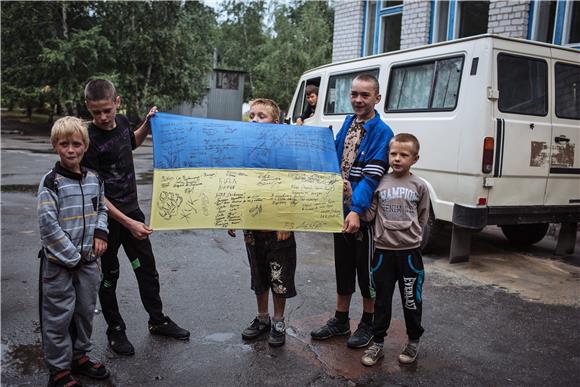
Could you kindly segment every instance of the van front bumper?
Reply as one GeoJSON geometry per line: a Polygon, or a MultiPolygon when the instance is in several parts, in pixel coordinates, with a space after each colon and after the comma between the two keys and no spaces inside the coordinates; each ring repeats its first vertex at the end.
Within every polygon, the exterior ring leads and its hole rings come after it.
{"type": "Polygon", "coordinates": [[[580,205],[564,206],[515,206],[481,207],[468,207],[455,204],[453,210],[453,216],[452,220],[453,224],[464,228],[475,229],[480,229],[488,225],[530,224],[533,223],[563,223],[580,222],[580,205]]]}

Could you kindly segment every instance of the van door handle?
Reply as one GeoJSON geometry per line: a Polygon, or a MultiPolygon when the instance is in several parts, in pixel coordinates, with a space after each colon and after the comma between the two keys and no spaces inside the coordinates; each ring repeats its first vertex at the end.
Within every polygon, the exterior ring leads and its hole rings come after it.
{"type": "Polygon", "coordinates": [[[564,135],[559,135],[561,136],[556,136],[554,139],[556,143],[560,143],[562,142],[569,143],[570,139],[568,138],[564,135]]]}

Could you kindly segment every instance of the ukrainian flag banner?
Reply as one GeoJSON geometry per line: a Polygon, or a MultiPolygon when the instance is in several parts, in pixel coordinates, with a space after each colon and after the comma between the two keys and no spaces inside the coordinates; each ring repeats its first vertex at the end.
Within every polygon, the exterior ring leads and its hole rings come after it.
{"type": "Polygon", "coordinates": [[[151,226],[158,230],[208,228],[340,232],[343,224],[342,190],[343,185],[331,130],[327,128],[214,120],[160,113],[156,113],[151,120],[154,151],[154,168],[151,219],[151,226]]]}

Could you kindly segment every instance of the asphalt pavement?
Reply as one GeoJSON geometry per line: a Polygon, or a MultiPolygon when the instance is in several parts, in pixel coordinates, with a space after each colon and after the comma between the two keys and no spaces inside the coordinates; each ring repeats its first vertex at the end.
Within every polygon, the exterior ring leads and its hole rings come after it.
{"type": "MultiPolygon", "coordinates": [[[[127,334],[137,350],[134,357],[120,357],[107,348],[104,320],[99,309],[95,312],[92,355],[103,362],[111,371],[111,378],[101,383],[79,378],[87,386],[259,386],[452,385],[577,385],[580,377],[580,246],[571,257],[554,257],[555,238],[548,236],[536,246],[523,250],[511,247],[496,228],[488,228],[474,238],[472,259],[467,263],[448,265],[445,250],[425,256],[426,278],[424,289],[423,324],[425,328],[418,360],[413,366],[399,366],[397,356],[406,339],[400,300],[395,296],[393,319],[385,345],[385,358],[374,367],[367,368],[359,364],[363,351],[346,348],[346,338],[336,338],[321,342],[310,341],[309,332],[325,322],[333,314],[335,297],[332,236],[328,234],[297,233],[298,261],[296,280],[298,295],[287,303],[288,336],[286,346],[271,349],[264,338],[253,342],[243,341],[240,333],[256,314],[255,299],[249,287],[249,269],[242,238],[230,238],[224,230],[198,230],[155,232],[151,238],[157,261],[165,313],[192,333],[190,341],[182,342],[151,336],[147,329],[147,316],[141,303],[132,269],[125,255],[121,254],[121,276],[118,289],[120,307],[128,327],[127,334]]],[[[40,178],[57,160],[46,137],[2,134],[1,310],[2,386],[45,385],[48,375],[42,360],[38,316],[38,260],[35,255],[40,245],[36,215],[36,190],[40,178]]],[[[147,142],[135,152],[141,206],[147,216],[150,211],[152,155],[151,143],[147,142]]],[[[351,326],[354,330],[362,312],[361,302],[358,292],[353,298],[351,326]]]]}

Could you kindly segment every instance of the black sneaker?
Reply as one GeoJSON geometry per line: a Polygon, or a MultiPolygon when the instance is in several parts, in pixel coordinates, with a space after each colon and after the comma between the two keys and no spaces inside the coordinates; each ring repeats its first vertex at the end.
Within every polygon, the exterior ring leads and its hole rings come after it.
{"type": "Polygon", "coordinates": [[[51,373],[50,378],[48,383],[48,387],[83,387],[77,380],[73,378],[69,370],[56,371],[58,372],[51,373]]]}
{"type": "Polygon", "coordinates": [[[105,379],[109,377],[109,372],[101,362],[91,360],[86,354],[80,358],[73,361],[72,368],[72,372],[76,374],[82,375],[90,378],[99,380],[101,379],[105,379]]]}
{"type": "Polygon", "coordinates": [[[108,342],[111,349],[116,353],[120,355],[127,356],[131,356],[135,354],[135,351],[133,346],[126,336],[125,331],[120,325],[115,327],[109,327],[107,331],[108,342]]]}
{"type": "Polygon", "coordinates": [[[277,347],[281,346],[285,343],[286,331],[285,323],[282,319],[282,321],[278,321],[272,324],[270,332],[268,339],[268,344],[273,347],[277,347]]]}
{"type": "Polygon", "coordinates": [[[319,340],[324,340],[330,338],[334,336],[341,336],[350,334],[350,325],[348,320],[344,323],[340,323],[336,317],[330,318],[325,325],[315,330],[311,331],[311,335],[312,339],[319,340]]]}
{"type": "Polygon", "coordinates": [[[163,322],[159,324],[153,324],[149,321],[149,332],[154,335],[158,335],[163,336],[174,338],[180,340],[189,340],[190,336],[190,332],[180,327],[169,318],[170,317],[165,316],[163,322]]]}
{"type": "Polygon", "coordinates": [[[242,333],[242,338],[247,340],[251,340],[256,338],[269,331],[271,326],[270,317],[267,323],[262,322],[256,317],[251,323],[242,333]]]}
{"type": "Polygon", "coordinates": [[[350,348],[362,348],[368,346],[371,341],[373,337],[373,329],[371,325],[365,323],[365,322],[361,321],[358,326],[357,330],[350,336],[347,342],[347,346],[350,348]]]}

